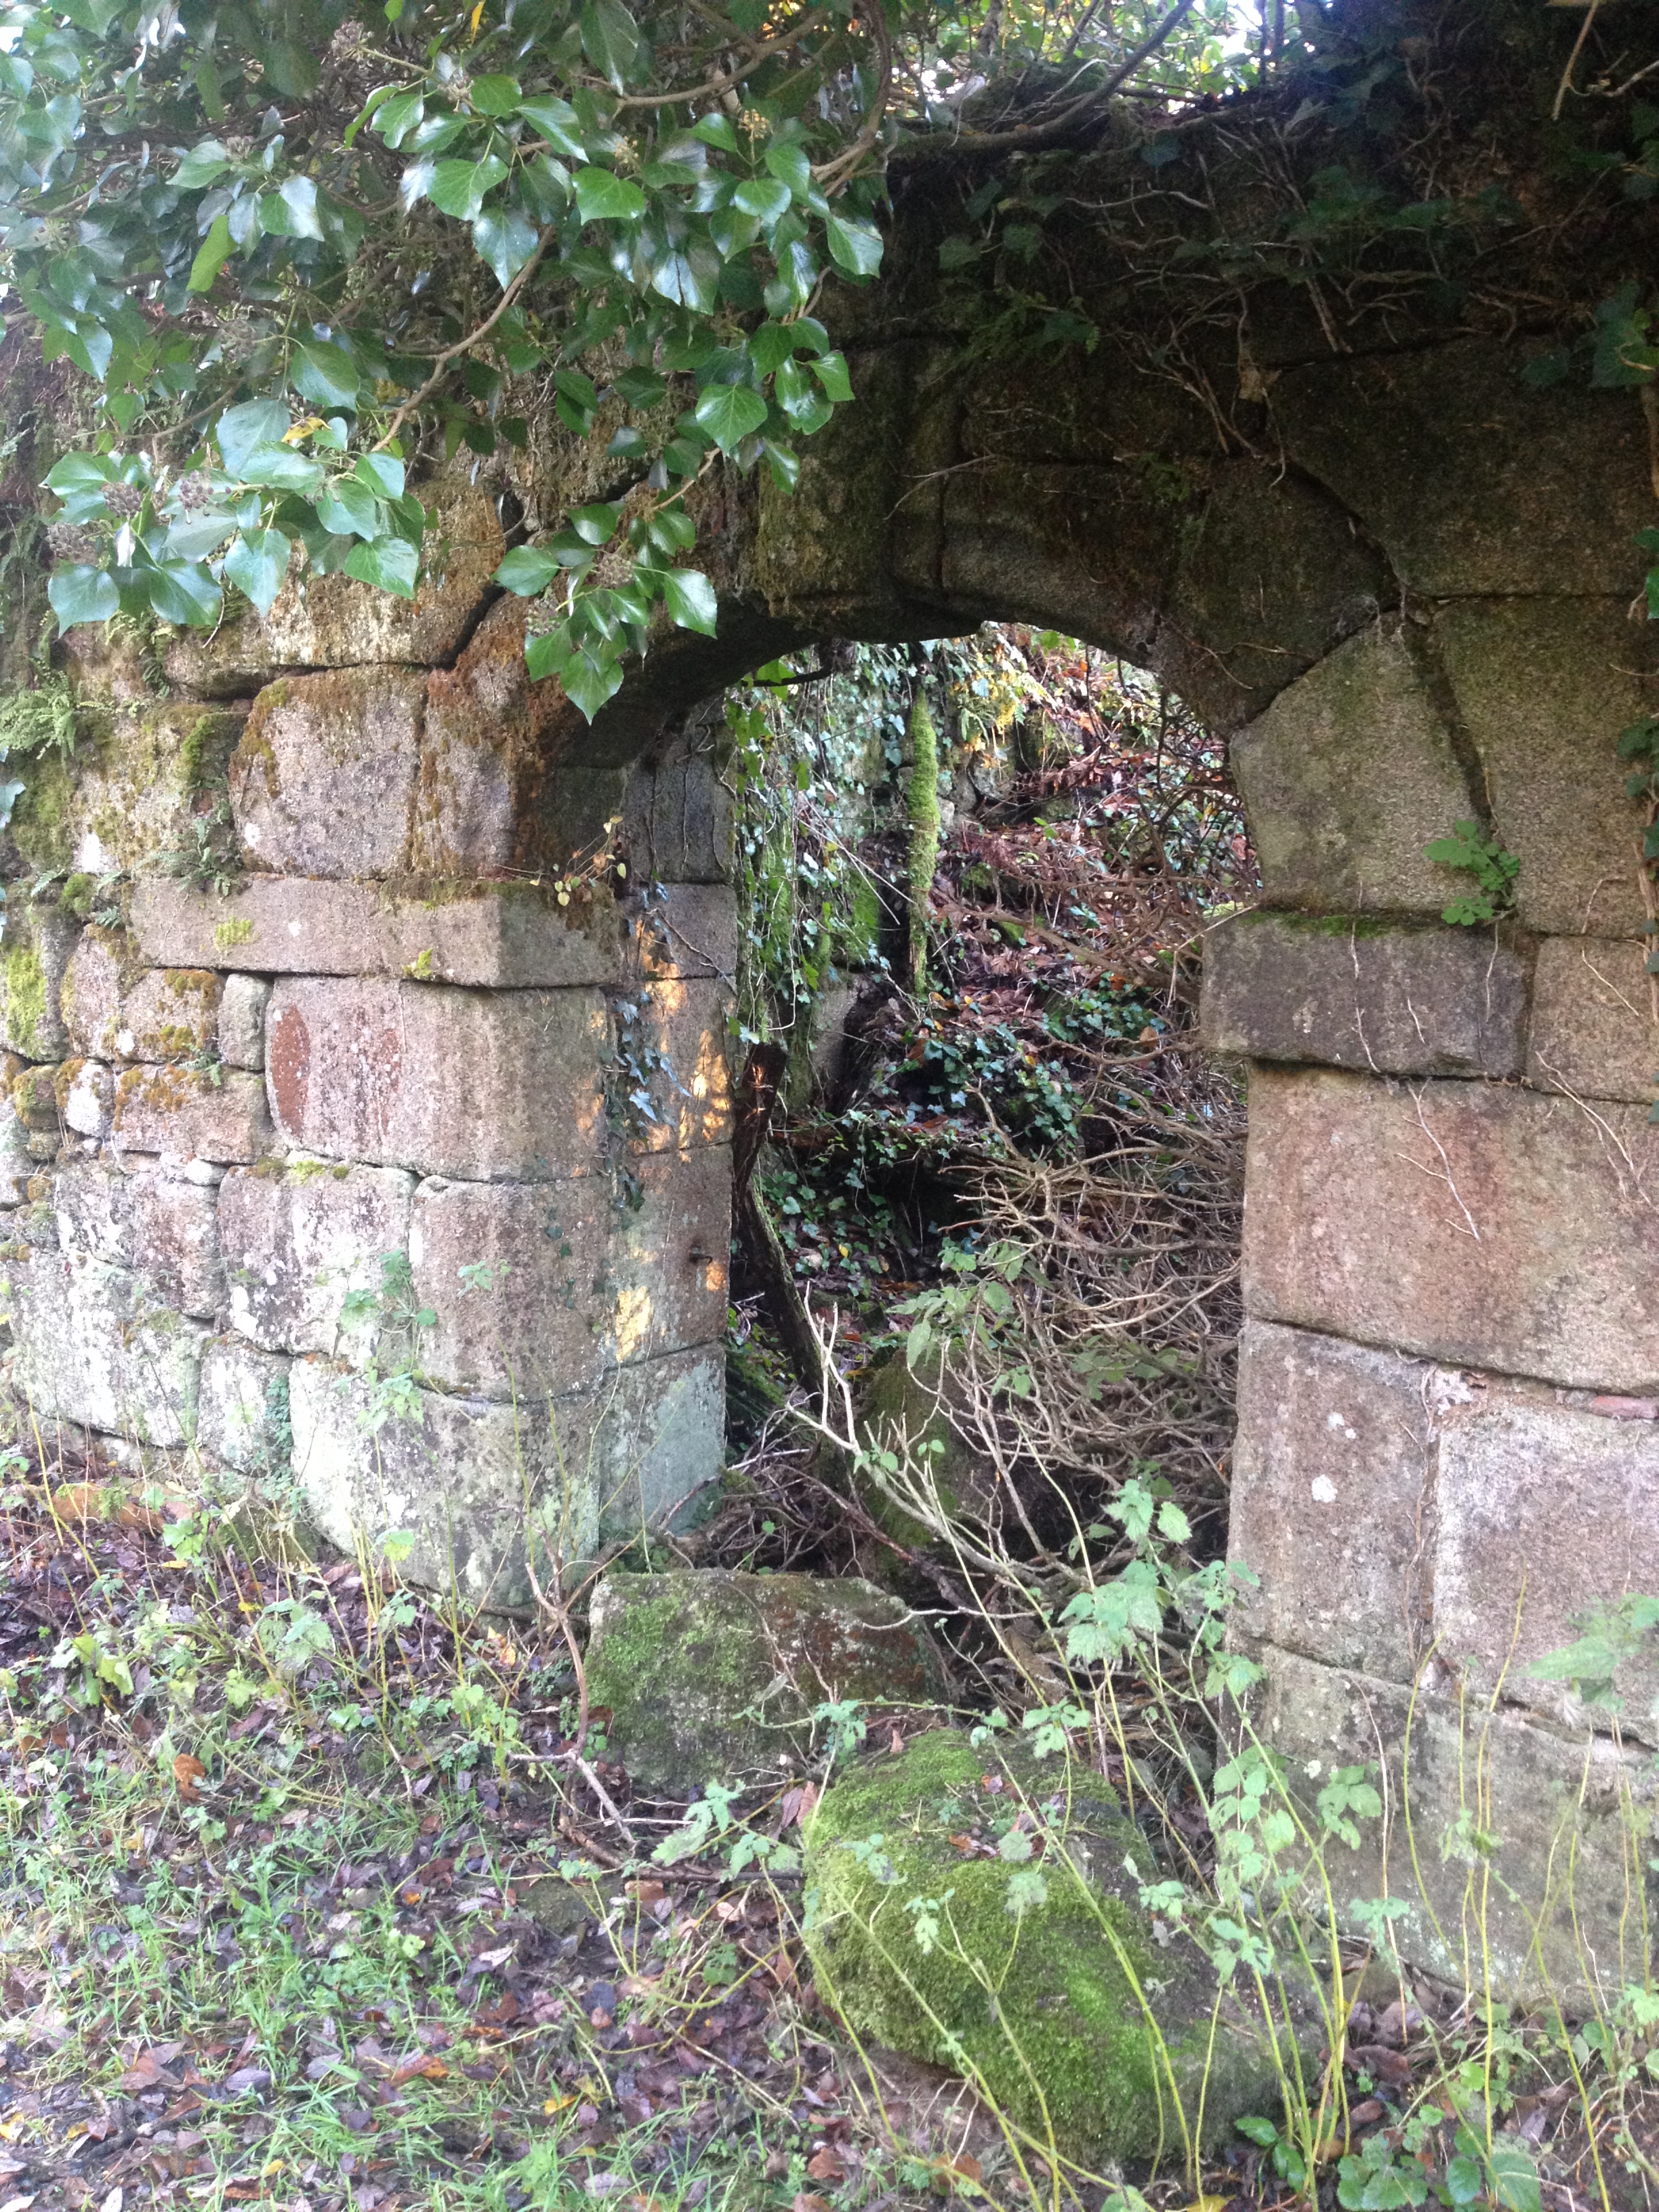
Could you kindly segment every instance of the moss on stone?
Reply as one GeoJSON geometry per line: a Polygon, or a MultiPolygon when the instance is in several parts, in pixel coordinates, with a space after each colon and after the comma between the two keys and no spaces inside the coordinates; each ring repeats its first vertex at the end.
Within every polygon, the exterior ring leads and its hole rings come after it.
{"type": "Polygon", "coordinates": [[[1100,1778],[1076,1765],[975,1746],[965,1731],[942,1729],[915,1739],[901,1756],[848,1770],[826,1793],[806,1836],[807,1941],[818,1985],[860,2036],[977,2077],[997,2104],[1038,2137],[1087,2159],[1182,2159],[1189,2136],[1211,2139],[1255,2103],[1272,2100],[1276,2075],[1267,2043],[1186,1937],[1160,1946],[1137,1899],[1139,1882],[1156,1876],[1151,1848],[1100,1778]],[[1037,1850],[1023,1868],[1001,1856],[997,1843],[1019,1814],[1037,1850]],[[1036,1873],[1042,1890],[1013,1911],[1010,1882],[1036,1873]],[[918,1899],[939,1924],[930,1948],[917,1941],[918,1899]]]}
{"type": "Polygon", "coordinates": [[[74,791],[74,770],[63,756],[53,753],[39,756],[28,763],[25,789],[17,800],[10,825],[15,842],[31,869],[38,874],[51,874],[68,868],[72,856],[70,810],[74,791]]]}
{"type": "Polygon", "coordinates": [[[5,1024],[9,1041],[21,1052],[33,1055],[42,1049],[42,1028],[47,1012],[46,979],[39,956],[32,944],[16,945],[4,955],[5,1024]]]}
{"type": "Polygon", "coordinates": [[[931,890],[938,863],[940,826],[938,783],[939,768],[936,732],[924,694],[918,686],[910,717],[909,729],[912,758],[907,801],[909,830],[907,860],[907,885],[908,908],[908,985],[914,997],[924,1000],[927,987],[927,960],[931,890]]]}

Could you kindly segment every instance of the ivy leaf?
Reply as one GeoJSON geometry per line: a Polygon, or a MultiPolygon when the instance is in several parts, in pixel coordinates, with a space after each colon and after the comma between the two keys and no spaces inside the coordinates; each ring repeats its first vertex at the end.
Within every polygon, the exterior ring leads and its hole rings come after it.
{"type": "Polygon", "coordinates": [[[556,151],[572,161],[586,161],[588,155],[577,111],[564,100],[547,95],[521,101],[518,111],[556,151]]]}
{"type": "Polygon", "coordinates": [[[734,125],[726,114],[715,112],[703,116],[693,127],[692,136],[709,145],[735,155],[741,150],[734,125]]]}
{"type": "Polygon", "coordinates": [[[422,119],[424,110],[424,97],[419,90],[395,93],[375,109],[372,127],[391,149],[397,149],[422,119]]]}
{"type": "Polygon", "coordinates": [[[58,622],[60,634],[78,624],[107,620],[119,611],[119,595],[113,578],[106,572],[85,564],[55,569],[48,580],[48,599],[58,622]]]}
{"type": "Polygon", "coordinates": [[[208,570],[199,563],[164,562],[138,574],[138,580],[147,587],[152,610],[163,620],[185,626],[210,628],[217,623],[223,605],[221,589],[208,570]]]}
{"type": "Polygon", "coordinates": [[[279,443],[290,427],[289,409],[269,398],[249,401],[226,411],[220,416],[215,432],[226,471],[233,477],[242,477],[246,461],[256,447],[279,443]]]}
{"type": "Polygon", "coordinates": [[[584,651],[573,654],[560,674],[567,696],[589,722],[620,687],[623,677],[620,659],[598,660],[584,651]]]}
{"type": "Polygon", "coordinates": [[[832,213],[826,220],[826,234],[831,258],[845,274],[860,280],[874,276],[880,268],[884,246],[879,233],[869,225],[848,222],[832,213]]]}
{"type": "Polygon", "coordinates": [[[354,545],[344,562],[344,572],[349,577],[376,586],[406,599],[414,598],[419,557],[417,550],[401,538],[389,537],[354,545]]]}
{"type": "Polygon", "coordinates": [[[811,367],[829,399],[837,404],[850,402],[854,395],[845,356],[840,351],[830,351],[823,355],[812,362],[811,367]]]}
{"type": "Polygon", "coordinates": [[[446,160],[436,164],[428,190],[431,201],[441,211],[471,223],[478,216],[484,197],[508,174],[507,164],[492,153],[474,162],[446,160]]]}
{"type": "Polygon", "coordinates": [[[534,252],[538,240],[538,230],[517,212],[493,210],[479,215],[473,225],[472,234],[476,251],[491,269],[504,291],[534,252]]]}
{"type": "Polygon", "coordinates": [[[734,204],[740,210],[768,225],[775,222],[792,206],[792,195],[787,183],[775,179],[753,179],[738,185],[733,195],[734,204]]]}
{"type": "Polygon", "coordinates": [[[356,410],[360,380],[356,365],[345,349],[331,343],[314,342],[298,345],[289,371],[292,382],[303,398],[320,408],[356,410]]]}
{"type": "Polygon", "coordinates": [[[794,198],[805,200],[812,190],[811,167],[805,150],[798,143],[769,145],[764,155],[764,164],[770,175],[781,182],[794,198]]]}
{"type": "Polygon", "coordinates": [[[719,385],[708,387],[698,398],[695,410],[695,419],[726,455],[733,453],[744,437],[761,428],[769,412],[767,402],[760,394],[743,386],[719,385]]]}
{"type": "Polygon", "coordinates": [[[646,213],[647,197],[638,185],[604,168],[590,166],[578,170],[574,179],[579,212],[583,222],[603,220],[634,220],[646,213]]]}
{"type": "Polygon", "coordinates": [[[319,521],[331,535],[355,535],[370,542],[382,536],[384,521],[380,501],[367,485],[355,479],[336,479],[325,495],[316,501],[316,510],[319,521]]]}
{"type": "Polygon", "coordinates": [[[231,165],[224,146],[216,139],[209,139],[191,149],[182,158],[172,180],[175,186],[182,190],[191,191],[204,189],[225,173],[231,165]]]}
{"type": "Polygon", "coordinates": [[[269,611],[285,580],[291,554],[291,540],[276,530],[243,531],[226,556],[222,570],[227,580],[243,592],[262,617],[269,611]]]}
{"type": "Polygon", "coordinates": [[[193,261],[185,289],[191,294],[204,294],[210,289],[220,270],[234,251],[234,244],[227,215],[222,211],[216,216],[193,261]]]}
{"type": "Polygon", "coordinates": [[[532,597],[544,591],[559,572],[560,564],[550,552],[528,546],[514,548],[507,553],[495,573],[494,580],[518,596],[532,597]]]}
{"type": "Polygon", "coordinates": [[[677,569],[662,572],[662,594],[675,625],[713,637],[716,633],[718,605],[715,592],[705,574],[698,571],[677,569]]]}
{"type": "Polygon", "coordinates": [[[325,473],[320,465],[294,448],[279,444],[261,443],[246,455],[237,473],[248,483],[306,493],[314,492],[320,485],[325,473]]]}
{"type": "Polygon", "coordinates": [[[471,80],[468,96],[473,111],[480,115],[494,118],[505,117],[514,112],[520,103],[521,88],[517,79],[506,73],[479,76],[471,80]]]}
{"type": "Polygon", "coordinates": [[[401,500],[404,495],[405,470],[403,460],[386,453],[369,453],[360,455],[355,470],[358,479],[379,495],[388,500],[401,500]]]}
{"type": "Polygon", "coordinates": [[[581,9],[580,21],[582,47],[589,61],[619,91],[623,89],[637,61],[641,40],[633,17],[619,0],[588,0],[581,9]]]}
{"type": "Polygon", "coordinates": [[[320,240],[324,234],[317,210],[315,182],[309,177],[298,175],[285,179],[274,198],[265,195],[262,211],[264,228],[268,234],[320,240]]]}

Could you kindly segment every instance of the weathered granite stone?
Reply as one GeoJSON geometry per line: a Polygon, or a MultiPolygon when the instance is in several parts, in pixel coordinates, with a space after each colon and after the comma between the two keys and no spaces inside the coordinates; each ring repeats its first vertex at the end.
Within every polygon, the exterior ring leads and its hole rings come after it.
{"type": "Polygon", "coordinates": [[[116,1082],[112,1133],[119,1148],[232,1164],[250,1163],[270,1148],[271,1132],[262,1083],[256,1075],[223,1072],[216,1077],[178,1066],[136,1066],[124,1071],[116,1082]]]}
{"type": "Polygon", "coordinates": [[[1424,858],[1424,845],[1480,811],[1412,625],[1384,623],[1345,642],[1283,692],[1258,720],[1233,740],[1232,759],[1261,865],[1265,902],[1325,913],[1409,912],[1438,915],[1457,887],[1447,872],[1424,858]]]}
{"type": "Polygon", "coordinates": [[[857,1577],[823,1578],[803,1574],[754,1575],[727,1570],[691,1570],[654,1574],[611,1573],[593,1590],[586,1668],[590,1699],[611,1712],[606,1735],[637,1783],[678,1790],[792,1766],[811,1756],[813,1713],[822,1704],[843,1700],[931,1707],[947,1696],[945,1670],[924,1626],[899,1599],[857,1577]]]}
{"type": "Polygon", "coordinates": [[[62,1419],[165,1448],[187,1444],[194,1435],[201,1350],[209,1331],[156,1301],[136,1274],[84,1254],[36,1250],[9,1262],[15,1356],[12,1387],[37,1418],[62,1419]]]}
{"type": "Polygon", "coordinates": [[[1356,916],[1310,918],[1259,910],[1222,923],[1205,935],[1201,1023],[1210,1049],[1272,1060],[1317,1063],[1389,1073],[1519,1075],[1524,1057],[1528,963],[1524,951],[1493,940],[1491,932],[1382,923],[1356,916]]]}
{"type": "Polygon", "coordinates": [[[261,1351],[235,1338],[220,1338],[204,1346],[200,1373],[197,1442],[206,1457],[246,1476],[268,1476],[287,1473],[289,1459],[289,1360],[261,1351]]]}
{"type": "Polygon", "coordinates": [[[109,1068],[99,1061],[76,1059],[61,1063],[57,1086],[62,1094],[62,1116],[67,1129],[88,1139],[102,1139],[110,1132],[113,1110],[114,1079],[109,1068]]]}
{"type": "Polygon", "coordinates": [[[1650,940],[1571,937],[1546,939],[1540,946],[1534,980],[1526,1073],[1539,1088],[1561,1090],[1588,1099],[1649,1103],[1659,1081],[1659,1036],[1650,1009],[1650,983],[1645,963],[1650,940]]]}
{"type": "Polygon", "coordinates": [[[55,1066],[31,1065],[20,1067],[10,1080],[9,1095],[12,1109],[30,1133],[55,1137],[61,1133],[62,1108],[58,1094],[58,1067],[55,1066]]]}
{"type": "Polygon", "coordinates": [[[246,969],[266,974],[411,976],[417,980],[497,988],[622,985],[632,980],[730,975],[736,965],[736,907],[726,886],[666,886],[649,897],[616,901],[607,890],[561,909],[555,892],[532,883],[507,885],[434,884],[422,896],[404,896],[372,884],[254,874],[227,899],[164,878],[141,880],[132,894],[133,933],[149,958],[162,965],[246,969]]]}
{"type": "Polygon", "coordinates": [[[488,994],[410,982],[283,979],[273,992],[268,1025],[266,1079],[277,1128],[289,1141],[326,1156],[472,1179],[547,1180],[590,1168],[599,1158],[605,1128],[600,1063],[610,1032],[605,1002],[596,991],[488,994]]]}
{"type": "Polygon", "coordinates": [[[412,844],[413,865],[420,872],[441,878],[534,871],[546,858],[543,799],[546,753],[562,750],[561,725],[568,725],[573,713],[556,680],[530,681],[525,659],[526,603],[509,597],[492,608],[453,670],[436,669],[429,677],[412,844]]]}
{"type": "Polygon", "coordinates": [[[123,1000],[114,1041],[118,1058],[156,1063],[185,1060],[212,1053],[216,1042],[222,984],[218,975],[205,969],[157,969],[146,972],[123,1000]]]}
{"type": "Polygon", "coordinates": [[[62,1249],[131,1272],[160,1301],[196,1318],[211,1318],[223,1302],[225,1286],[215,1192],[150,1159],[129,1158],[119,1165],[106,1158],[76,1161],[58,1170],[52,1188],[62,1249]]]}
{"type": "MultiPolygon", "coordinates": [[[[37,1166],[28,1151],[28,1131],[13,1109],[9,1098],[0,1095],[0,1209],[8,1210],[23,1206],[27,1198],[28,1183],[37,1166]]],[[[6,1225],[9,1234],[12,1231],[9,1220],[6,1225]]]]}
{"type": "Polygon", "coordinates": [[[271,989],[267,978],[246,974],[232,974],[225,978],[219,1011],[217,1042],[219,1054],[227,1066],[261,1073],[264,1065],[264,1024],[271,989]]]}
{"type": "Polygon", "coordinates": [[[81,923],[58,908],[15,895],[7,904],[4,943],[0,947],[0,998],[3,1004],[0,1036],[8,1048],[33,1060],[58,1060],[69,1045],[69,1034],[60,1010],[60,988],[81,932],[81,923]]]}
{"type": "Polygon", "coordinates": [[[240,729],[246,707],[208,708],[199,702],[147,696],[107,717],[94,717],[88,742],[70,762],[37,755],[13,819],[12,834],[31,867],[41,875],[59,872],[93,881],[122,870],[138,872],[168,854],[193,845],[191,822],[198,794],[219,778],[240,729]]]}
{"type": "Polygon", "coordinates": [[[199,632],[186,633],[168,647],[164,664],[171,682],[193,692],[222,698],[246,693],[284,669],[380,664],[436,665],[455,656],[489,590],[506,546],[490,491],[464,465],[412,487],[439,520],[428,538],[424,574],[411,601],[335,574],[322,578],[296,571],[263,620],[251,611],[208,640],[199,632]]]}
{"type": "Polygon", "coordinates": [[[1352,1667],[1396,1682],[1410,1682],[1423,1649],[1432,1595],[1431,1520],[1425,1516],[1434,1472],[1433,1418],[1428,1391],[1435,1371],[1425,1364],[1305,1331],[1249,1320],[1239,1342],[1238,1423],[1231,1494],[1229,1556],[1260,1578],[1236,1601],[1233,1620],[1243,1634],[1331,1665],[1352,1667]]]}
{"type": "Polygon", "coordinates": [[[418,766],[425,678],[373,668],[355,668],[276,682],[257,699],[230,766],[231,803],[242,854],[247,865],[283,875],[374,878],[399,872],[409,865],[409,816],[418,766]]]}
{"type": "Polygon", "coordinates": [[[1592,1114],[1569,1100],[1478,1083],[1430,1081],[1418,1085],[1325,1071],[1261,1069],[1250,1080],[1243,1259],[1245,1304],[1252,1315],[1437,1358],[1597,1390],[1645,1392],[1659,1386],[1659,1217],[1651,1202],[1659,1136],[1639,1108],[1607,1105],[1592,1114]]]}
{"type": "Polygon", "coordinates": [[[736,801],[708,757],[692,756],[672,759],[656,767],[638,769],[628,784],[625,805],[628,847],[641,872],[663,884],[720,884],[730,878],[736,801]]]}
{"type": "Polygon", "coordinates": [[[661,982],[615,998],[611,1008],[615,1043],[609,1069],[611,1121],[619,1127],[629,1149],[639,1151],[682,1150],[729,1142],[732,1134],[730,1074],[726,1058],[726,987],[708,982],[661,982]],[[641,1091],[650,1094],[649,1109],[637,1104],[641,1091]]]}
{"type": "Polygon", "coordinates": [[[1510,1711],[1426,1698],[1362,1674],[1323,1667],[1285,1651],[1263,1650],[1267,1674],[1256,1721],[1264,1741],[1286,1760],[1292,1784],[1311,1797],[1334,1767],[1386,1764],[1385,1815],[1361,1826],[1358,1850],[1343,1850],[1333,1887],[1340,1917],[1348,1917],[1351,1900],[1395,1895],[1407,1908],[1391,1929],[1401,1956],[1463,1986],[1479,1985],[1488,1968],[1496,2000],[1583,2006],[1590,1991],[1635,1966],[1628,1948],[1634,1893],[1640,1893],[1658,1783],[1649,1753],[1620,1752],[1605,1735],[1565,1740],[1510,1711]],[[1489,1861],[1477,1847],[1472,1832],[1496,1839],[1489,1861]],[[1409,1797],[1401,1778],[1409,1721],[1409,1797]]]}
{"type": "Polygon", "coordinates": [[[617,1370],[594,1389],[533,1405],[418,1390],[419,1419],[396,1415],[371,1428],[368,1382],[349,1370],[315,1359],[296,1360],[290,1373],[295,1469],[320,1533],[348,1550],[362,1536],[373,1553],[388,1532],[404,1531],[416,1538],[402,1571],[427,1587],[456,1589],[467,1601],[514,1610],[532,1601],[524,1558],[526,1525],[533,1525],[540,1575],[591,1557],[605,1530],[624,1532],[668,1521],[718,1476],[723,1458],[723,1354],[717,1346],[617,1370]]]}
{"type": "Polygon", "coordinates": [[[1496,831],[1521,863],[1515,886],[1516,918],[1524,927],[1547,933],[1636,936],[1644,920],[1636,876],[1644,817],[1639,803],[1626,797],[1616,749],[1620,732],[1651,708],[1654,641],[1628,623],[1626,593],[1604,601],[1551,598],[1484,602],[1460,599],[1439,611],[1434,630],[1462,723],[1479,751],[1496,831]]]}
{"type": "Polygon", "coordinates": [[[70,957],[60,987],[61,1012],[70,1047],[85,1058],[111,1060],[118,1057],[117,1035],[121,1026],[121,1004],[146,973],[143,962],[127,932],[90,924],[82,934],[70,957]]]}
{"type": "Polygon", "coordinates": [[[416,1193],[408,1242],[416,1303],[437,1316],[421,1344],[422,1365],[438,1386],[499,1397],[526,1397],[595,1382],[607,1367],[720,1340],[725,1328],[729,1241],[730,1158],[724,1147],[703,1146],[691,1152],[655,1154],[639,1163],[632,1193],[601,1172],[560,1183],[528,1185],[428,1181],[416,1193]]]}
{"type": "MultiPolygon", "coordinates": [[[[1567,1728],[1610,1725],[1610,1714],[1582,1709],[1566,1685],[1529,1676],[1528,1664],[1576,1641],[1575,1620],[1627,1595],[1659,1595],[1659,1422],[1620,1418],[1492,1390],[1475,1389],[1442,1414],[1433,1522],[1433,1617],[1437,1660],[1462,1675],[1475,1697],[1522,1705],[1567,1728]]],[[[1658,1662],[1645,1650],[1617,1678],[1625,1738],[1659,1747],[1658,1662]]]]}
{"type": "Polygon", "coordinates": [[[290,1164],[283,1173],[238,1170],[228,1174],[218,1194],[220,1227],[230,1278],[229,1311],[232,1327],[265,1351],[340,1355],[360,1365],[373,1352],[376,1334],[371,1327],[342,1332],[340,1310],[351,1292],[380,1291],[384,1260],[408,1249],[413,1176],[398,1170],[310,1162],[290,1164]]]}

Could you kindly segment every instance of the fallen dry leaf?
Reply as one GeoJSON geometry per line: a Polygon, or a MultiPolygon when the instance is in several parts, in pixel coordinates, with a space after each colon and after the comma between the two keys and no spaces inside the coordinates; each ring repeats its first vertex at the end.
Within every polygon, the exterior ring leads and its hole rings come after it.
{"type": "Polygon", "coordinates": [[[839,2181],[846,2177],[845,2161],[837,2151],[828,2146],[816,2153],[808,2162],[805,2170],[807,2176],[812,2179],[829,2182],[839,2181]]]}
{"type": "Polygon", "coordinates": [[[397,2067],[390,2075],[388,2086],[396,2088],[417,2077],[435,2081],[446,2080],[449,2069],[443,2061],[430,2053],[423,2053],[397,2067]]]}
{"type": "Polygon", "coordinates": [[[175,1755],[173,1763],[173,1773],[180,1795],[186,1802],[196,1802],[198,1797],[197,1784],[206,1779],[206,1770],[204,1765],[192,1755],[183,1753],[175,1755]]]}
{"type": "Polygon", "coordinates": [[[797,2193],[793,2202],[792,2212],[830,2212],[827,2200],[820,2196],[811,2192],[802,2191],[797,2193]]]}

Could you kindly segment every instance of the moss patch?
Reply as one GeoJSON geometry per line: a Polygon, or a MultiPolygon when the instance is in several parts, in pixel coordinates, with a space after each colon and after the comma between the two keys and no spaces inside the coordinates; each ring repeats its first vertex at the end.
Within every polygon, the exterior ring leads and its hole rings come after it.
{"type": "Polygon", "coordinates": [[[16,1049],[33,1056],[43,1050],[40,1033],[46,1012],[46,981],[40,960],[32,945],[16,945],[4,956],[5,1023],[8,1037],[16,1049]]]}
{"type": "Polygon", "coordinates": [[[1074,1764],[974,1747],[965,1731],[945,1729],[917,1737],[900,1756],[848,1771],[826,1793],[807,1836],[807,1940],[819,1984],[860,2034],[954,2070],[976,2072],[998,2103],[1037,2136],[1089,2159],[1182,2159],[1188,2133],[1212,2139],[1252,2105],[1273,2098],[1275,2075],[1267,2045],[1240,2002],[1218,1988],[1203,1955],[1182,1936],[1160,1946],[1138,1903],[1139,1881],[1156,1875],[1150,1847],[1099,1778],[1074,1764]],[[1035,1850],[1023,1864],[1002,1856],[998,1842],[1018,1816],[1035,1850]],[[1010,1883],[1040,1875],[1041,1892],[1014,1912],[1010,1883]],[[931,1949],[916,1939],[923,1910],[938,1921],[931,1949]]]}

